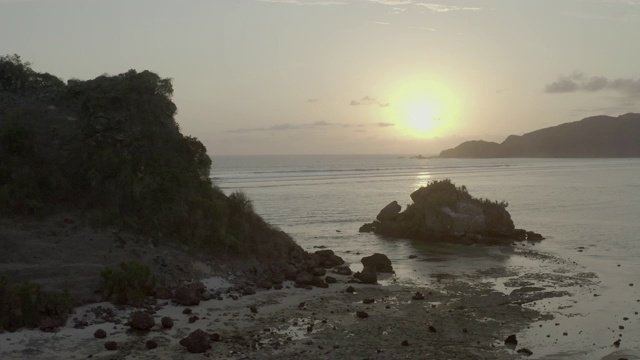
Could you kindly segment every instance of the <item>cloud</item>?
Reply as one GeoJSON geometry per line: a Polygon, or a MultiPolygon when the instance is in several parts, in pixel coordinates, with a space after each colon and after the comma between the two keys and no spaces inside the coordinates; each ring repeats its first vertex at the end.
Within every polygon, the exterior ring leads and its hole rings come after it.
{"type": "Polygon", "coordinates": [[[317,121],[317,122],[302,124],[293,124],[287,123],[279,124],[268,127],[241,128],[237,129],[228,130],[227,133],[246,133],[255,132],[278,131],[286,131],[306,129],[313,129],[337,126],[343,125],[338,123],[333,123],[325,121],[317,121]]]}
{"type": "Polygon", "coordinates": [[[417,2],[416,5],[420,6],[425,7],[433,12],[441,12],[464,11],[478,11],[482,9],[478,7],[457,6],[433,3],[423,3],[417,2]]]}
{"type": "Polygon", "coordinates": [[[328,0],[257,0],[255,1],[270,3],[286,4],[295,5],[321,6],[336,5],[342,5],[346,3],[342,1],[328,0]]]}
{"type": "Polygon", "coordinates": [[[376,124],[380,127],[392,127],[396,125],[393,123],[384,122],[380,122],[376,124]]]}
{"type": "Polygon", "coordinates": [[[609,79],[602,76],[594,76],[590,77],[580,72],[575,72],[568,76],[561,76],[555,81],[545,86],[545,93],[569,93],[582,91],[583,92],[596,92],[606,90],[613,91],[629,97],[636,97],[640,98],[640,79],[626,78],[609,79]]]}
{"type": "Polygon", "coordinates": [[[389,25],[392,23],[379,21],[374,21],[375,24],[382,25],[389,25]]]}
{"type": "Polygon", "coordinates": [[[369,96],[365,96],[359,100],[351,100],[349,104],[351,106],[372,105],[376,105],[380,107],[386,107],[390,106],[390,103],[380,101],[374,97],[369,96]]]}
{"type": "Polygon", "coordinates": [[[305,102],[310,104],[312,103],[316,103],[320,100],[316,98],[310,98],[305,102]]]}

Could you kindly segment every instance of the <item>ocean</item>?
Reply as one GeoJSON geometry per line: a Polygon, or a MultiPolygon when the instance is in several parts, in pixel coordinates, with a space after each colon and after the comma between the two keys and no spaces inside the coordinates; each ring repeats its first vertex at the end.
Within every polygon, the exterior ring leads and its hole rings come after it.
{"type": "MultiPolygon", "coordinates": [[[[397,155],[307,155],[303,156],[213,156],[212,177],[216,185],[226,193],[242,191],[252,200],[255,210],[267,221],[288,233],[306,250],[313,251],[322,246],[332,249],[358,271],[360,257],[379,252],[391,258],[398,281],[429,287],[437,273],[463,274],[497,266],[505,266],[525,272],[545,271],[545,267],[519,256],[512,256],[512,248],[428,243],[401,239],[392,240],[357,232],[362,223],[373,221],[381,208],[395,200],[404,207],[410,202],[410,193],[432,180],[449,178],[457,185],[465,185],[473,196],[506,201],[515,226],[540,233],[547,238],[538,244],[518,244],[565,260],[581,271],[596,273],[598,282],[596,293],[570,289],[574,296],[544,302],[544,309],[556,316],[555,320],[537,322],[517,336],[534,351],[533,359],[617,359],[617,353],[640,358],[640,277],[640,159],[418,159],[397,155]],[[622,340],[620,348],[611,345],[617,338],[622,340]],[[411,260],[408,255],[417,255],[422,261],[411,260]]],[[[509,292],[503,285],[506,279],[494,279],[497,288],[509,292]]]]}

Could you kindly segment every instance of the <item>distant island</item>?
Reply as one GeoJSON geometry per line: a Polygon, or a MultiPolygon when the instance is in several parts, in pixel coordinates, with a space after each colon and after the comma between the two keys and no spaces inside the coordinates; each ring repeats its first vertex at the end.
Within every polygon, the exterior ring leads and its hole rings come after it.
{"type": "Polygon", "coordinates": [[[629,113],[616,117],[601,115],[534,131],[520,136],[516,135],[509,135],[502,143],[490,142],[479,140],[465,142],[454,148],[445,150],[440,153],[439,158],[495,158],[518,157],[549,158],[621,158],[640,157],[640,113],[629,113]]]}

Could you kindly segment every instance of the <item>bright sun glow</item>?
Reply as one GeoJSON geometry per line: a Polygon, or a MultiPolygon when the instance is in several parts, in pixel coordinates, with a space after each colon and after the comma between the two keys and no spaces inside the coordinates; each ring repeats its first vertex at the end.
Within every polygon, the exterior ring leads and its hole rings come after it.
{"type": "Polygon", "coordinates": [[[400,85],[394,89],[390,98],[391,105],[388,113],[390,121],[396,123],[397,128],[407,135],[419,138],[431,138],[449,134],[455,127],[459,119],[459,105],[458,100],[452,91],[441,83],[432,80],[416,78],[400,85]]]}

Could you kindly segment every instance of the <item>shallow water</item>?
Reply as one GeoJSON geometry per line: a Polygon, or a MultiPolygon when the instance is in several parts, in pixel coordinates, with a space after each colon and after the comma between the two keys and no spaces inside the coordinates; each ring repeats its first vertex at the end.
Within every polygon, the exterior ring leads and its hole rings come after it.
{"type": "MultiPolygon", "coordinates": [[[[384,239],[374,235],[357,233],[363,223],[372,221],[383,206],[396,199],[402,205],[410,202],[409,193],[431,180],[449,178],[458,185],[466,185],[471,195],[510,202],[508,209],[517,227],[542,233],[547,239],[535,245],[527,244],[523,246],[575,262],[579,271],[595,272],[600,282],[596,297],[592,292],[575,290],[572,298],[558,298],[535,304],[556,315],[556,320],[536,324],[518,336],[535,352],[533,358],[592,358],[640,356],[640,317],[634,313],[639,310],[640,236],[640,159],[430,159],[424,160],[401,158],[391,155],[372,156],[262,156],[214,157],[212,178],[225,193],[242,190],[253,200],[254,207],[266,220],[292,235],[297,242],[307,250],[314,250],[314,246],[327,246],[353,264],[351,269],[358,270],[360,257],[377,252],[386,253],[394,264],[398,280],[428,286],[438,273],[465,274],[499,265],[533,272],[541,269],[536,262],[514,254],[511,247],[489,247],[423,243],[414,241],[384,239]],[[611,345],[618,337],[623,340],[618,349],[611,345]],[[409,259],[409,255],[418,255],[418,259],[409,259]]],[[[507,279],[495,278],[496,288],[507,279]]]]}

